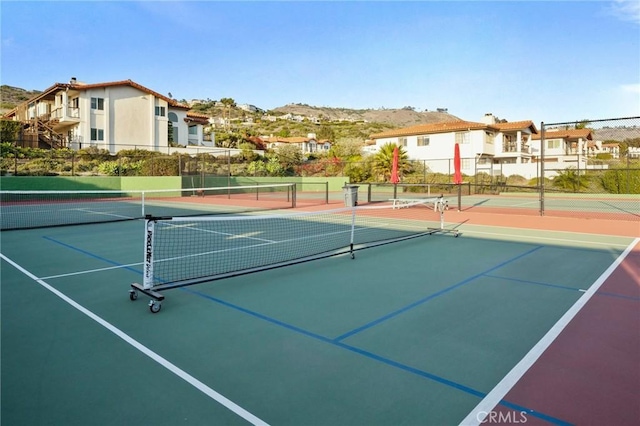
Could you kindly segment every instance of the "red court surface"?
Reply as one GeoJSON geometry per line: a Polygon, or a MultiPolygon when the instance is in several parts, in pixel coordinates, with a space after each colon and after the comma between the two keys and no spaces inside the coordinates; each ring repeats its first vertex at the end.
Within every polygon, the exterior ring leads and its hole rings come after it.
{"type": "MultiPolygon", "coordinates": [[[[599,288],[512,388],[506,385],[499,405],[486,405],[466,419],[465,424],[521,424],[533,425],[560,424],[620,426],[625,425],[640,425],[640,241],[636,240],[632,249],[617,267],[605,279],[599,288]],[[533,410],[537,415],[524,410],[533,410]]],[[[554,217],[516,216],[501,214],[452,211],[447,214],[447,223],[466,223],[613,235],[640,236],[640,221],[619,221],[554,217]]]]}
{"type": "MultiPolygon", "coordinates": [[[[635,247],[536,362],[504,397],[505,401],[545,413],[557,420],[579,425],[640,425],[640,294],[640,242],[635,247]]],[[[525,419],[527,424],[549,424],[549,422],[528,415],[516,416],[517,408],[500,405],[491,411],[484,423],[499,423],[508,424],[525,419]]]]}

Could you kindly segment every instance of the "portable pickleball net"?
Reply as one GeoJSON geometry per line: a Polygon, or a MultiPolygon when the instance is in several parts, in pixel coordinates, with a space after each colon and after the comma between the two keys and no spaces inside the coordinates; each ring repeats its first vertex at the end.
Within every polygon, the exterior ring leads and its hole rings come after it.
{"type": "Polygon", "coordinates": [[[149,307],[152,313],[158,312],[164,299],[162,291],[286,266],[339,255],[350,255],[353,260],[356,251],[372,247],[438,233],[452,233],[457,237],[458,231],[444,228],[444,212],[448,205],[443,196],[398,204],[372,205],[342,208],[322,211],[279,214],[256,214],[190,217],[179,216],[169,217],[146,216],[145,223],[143,277],[142,283],[133,283],[129,292],[130,300],[136,300],[141,292],[150,297],[149,307]],[[434,219],[440,222],[436,227],[428,226],[434,219]]]}

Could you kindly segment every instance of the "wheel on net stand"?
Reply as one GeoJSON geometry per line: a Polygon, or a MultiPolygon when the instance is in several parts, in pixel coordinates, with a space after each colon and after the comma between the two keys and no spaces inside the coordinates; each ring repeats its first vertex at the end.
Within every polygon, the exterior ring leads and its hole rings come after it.
{"type": "Polygon", "coordinates": [[[160,301],[152,300],[149,303],[149,308],[152,313],[158,313],[161,309],[161,303],[160,301]]]}
{"type": "Polygon", "coordinates": [[[131,301],[133,301],[137,300],[138,296],[138,292],[135,290],[129,290],[129,297],[131,301]]]}

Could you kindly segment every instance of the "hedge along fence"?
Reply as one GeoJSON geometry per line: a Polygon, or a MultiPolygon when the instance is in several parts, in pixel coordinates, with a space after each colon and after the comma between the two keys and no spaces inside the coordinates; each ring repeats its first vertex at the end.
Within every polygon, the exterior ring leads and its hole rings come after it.
{"type": "Polygon", "coordinates": [[[320,178],[276,177],[248,178],[244,177],[222,177],[206,176],[203,181],[200,176],[173,176],[151,177],[143,176],[121,177],[85,176],[1,176],[0,181],[0,189],[5,190],[144,190],[167,189],[187,189],[205,187],[215,187],[261,185],[288,183],[296,183],[298,191],[316,192],[331,191],[340,191],[345,182],[345,177],[320,178]]]}
{"type": "Polygon", "coordinates": [[[0,163],[0,172],[4,175],[31,176],[80,176],[85,175],[120,176],[180,176],[182,168],[188,161],[187,156],[174,155],[170,156],[163,155],[153,156],[113,156],[81,154],[57,155],[51,154],[41,157],[32,158],[4,157],[0,163]]]}

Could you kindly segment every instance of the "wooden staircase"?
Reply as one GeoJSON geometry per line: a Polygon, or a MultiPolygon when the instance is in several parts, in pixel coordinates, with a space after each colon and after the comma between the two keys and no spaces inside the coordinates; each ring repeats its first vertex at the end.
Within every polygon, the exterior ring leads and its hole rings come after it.
{"type": "Polygon", "coordinates": [[[62,134],[55,131],[51,125],[54,124],[54,121],[45,121],[39,118],[35,118],[24,123],[23,132],[23,140],[28,143],[31,147],[36,147],[44,149],[56,149],[65,148],[67,145],[67,138],[62,134]]]}

